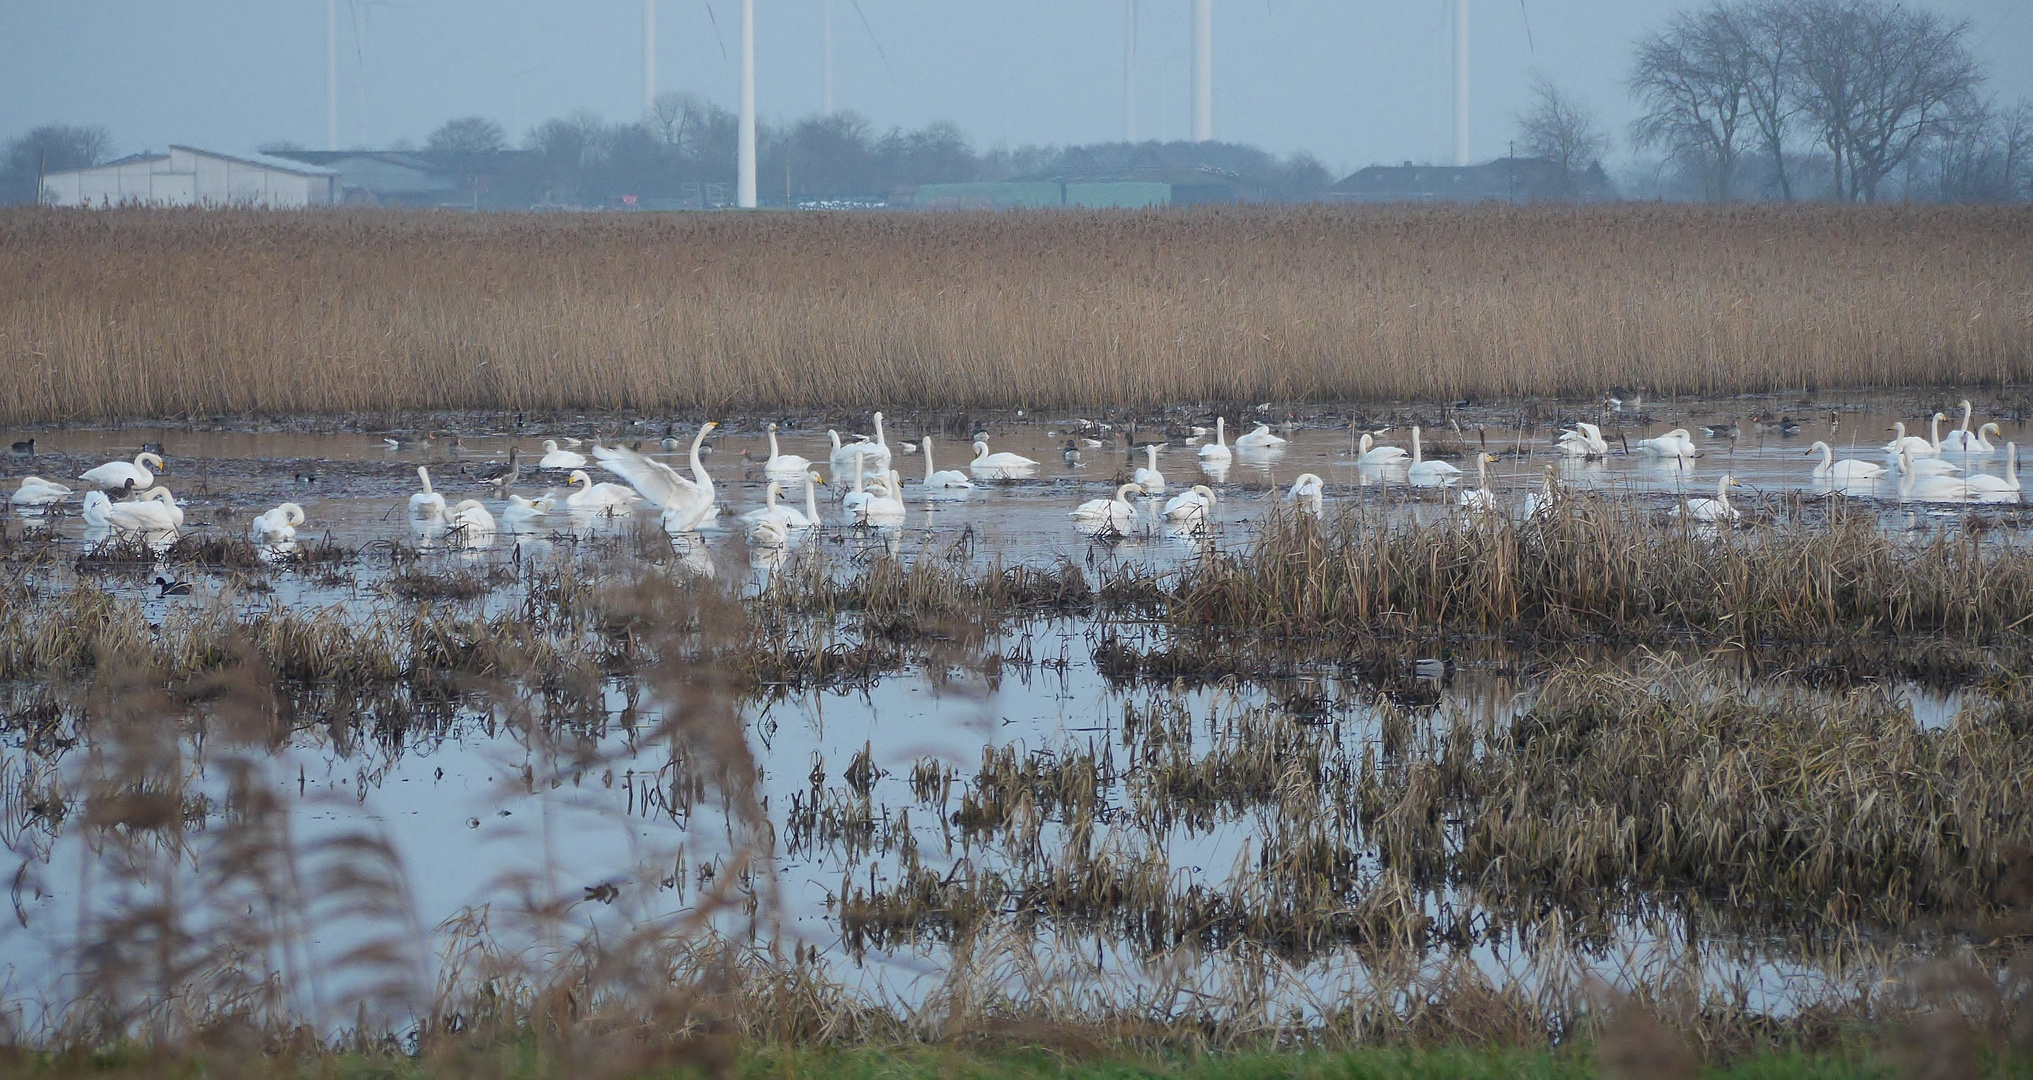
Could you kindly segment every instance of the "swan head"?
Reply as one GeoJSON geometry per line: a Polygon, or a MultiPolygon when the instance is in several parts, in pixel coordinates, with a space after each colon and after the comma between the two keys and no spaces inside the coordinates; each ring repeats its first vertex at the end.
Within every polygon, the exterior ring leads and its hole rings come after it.
{"type": "Polygon", "coordinates": [[[559,447],[556,440],[544,440],[542,445],[547,453],[554,453],[558,451],[559,447]]]}
{"type": "Polygon", "coordinates": [[[1125,483],[1119,487],[1116,496],[1116,501],[1126,501],[1130,493],[1143,494],[1149,494],[1142,485],[1135,483],[1125,483]]]}
{"type": "Polygon", "coordinates": [[[986,442],[977,440],[973,444],[973,450],[977,457],[984,457],[988,455],[989,447],[986,442]]]}
{"type": "Polygon", "coordinates": [[[582,484],[590,487],[592,484],[592,478],[583,470],[573,470],[568,477],[568,484],[582,484]]]}
{"type": "Polygon", "coordinates": [[[1194,485],[1193,492],[1201,496],[1210,502],[1216,501],[1216,494],[1211,488],[1204,484],[1194,485]]]}
{"type": "Polygon", "coordinates": [[[1994,422],[1987,422],[1980,427],[1978,431],[1979,438],[1982,439],[1985,432],[2001,436],[2002,432],[2000,426],[1994,422]]]}
{"type": "Polygon", "coordinates": [[[156,485],[140,493],[135,497],[137,501],[155,500],[170,506],[176,506],[173,494],[165,486],[156,485]]]}
{"type": "Polygon", "coordinates": [[[306,519],[304,511],[301,506],[292,502],[287,502],[279,505],[276,509],[283,513],[285,518],[292,527],[304,524],[306,519]]]}
{"type": "Polygon", "coordinates": [[[771,433],[776,433],[779,429],[778,423],[770,422],[767,426],[767,431],[771,433]]]}
{"type": "Polygon", "coordinates": [[[1368,433],[1364,433],[1361,437],[1358,444],[1359,452],[1365,454],[1371,451],[1374,446],[1374,440],[1372,435],[1368,433]]]}
{"type": "Polygon", "coordinates": [[[153,452],[141,452],[135,459],[137,465],[150,468],[159,472],[167,472],[166,466],[162,458],[153,452]]]}

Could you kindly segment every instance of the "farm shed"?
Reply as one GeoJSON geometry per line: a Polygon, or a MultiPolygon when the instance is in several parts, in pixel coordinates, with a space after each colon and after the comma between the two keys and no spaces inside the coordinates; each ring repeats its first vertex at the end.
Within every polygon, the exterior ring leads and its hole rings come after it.
{"type": "Polygon", "coordinates": [[[336,202],[338,172],[329,168],[257,154],[229,155],[172,145],[167,153],[134,155],[101,165],[47,173],[42,180],[40,202],[53,206],[107,207],[123,205],[164,206],[217,206],[287,208],[327,205],[336,202]]]}

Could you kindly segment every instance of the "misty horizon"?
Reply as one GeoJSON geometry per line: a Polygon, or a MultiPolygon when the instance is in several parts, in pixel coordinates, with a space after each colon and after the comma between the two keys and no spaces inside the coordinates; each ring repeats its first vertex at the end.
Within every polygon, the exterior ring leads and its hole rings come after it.
{"type": "MultiPolygon", "coordinates": [[[[182,143],[232,151],[285,142],[318,149],[325,145],[325,5],[317,0],[278,5],[201,0],[172,11],[119,2],[0,13],[0,91],[10,136],[39,123],[102,124],[121,153],[182,143]]],[[[990,4],[833,0],[835,105],[883,130],[953,122],[977,148],[1109,143],[1123,139],[1124,4],[1051,1],[1008,12],[990,4]]],[[[642,92],[641,0],[603,0],[571,9],[524,0],[486,6],[470,0],[342,0],[339,4],[339,146],[351,148],[418,144],[445,119],[476,114],[500,122],[516,144],[540,120],[587,110],[615,122],[638,117],[642,92]]],[[[1451,3],[1433,0],[1387,14],[1274,0],[1215,0],[1215,138],[1280,153],[1312,152],[1339,175],[1366,164],[1451,159],[1451,3]]],[[[1507,3],[1473,0],[1471,150],[1477,161],[1504,154],[1535,74],[1550,78],[1598,113],[1616,138],[1611,160],[1630,158],[1623,131],[1638,110],[1624,88],[1634,41],[1692,3],[1507,3]]],[[[658,21],[659,87],[732,108],[737,84],[738,0],[660,0],[658,21]]],[[[823,111],[821,0],[758,0],[758,106],[764,120],[781,124],[823,111]]],[[[1189,139],[1189,0],[1140,0],[1136,52],[1138,141],[1189,139]]],[[[1916,6],[1971,22],[1970,46],[1991,74],[1984,92],[2006,102],[2033,94],[2033,15],[2009,0],[1941,0],[1916,6]]]]}

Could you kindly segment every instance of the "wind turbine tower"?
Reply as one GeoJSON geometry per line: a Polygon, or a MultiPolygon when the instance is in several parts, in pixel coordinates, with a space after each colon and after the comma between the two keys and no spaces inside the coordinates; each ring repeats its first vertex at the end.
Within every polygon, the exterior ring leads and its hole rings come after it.
{"type": "Polygon", "coordinates": [[[333,151],[339,150],[337,94],[337,50],[336,35],[337,29],[336,0],[326,0],[326,29],[327,33],[326,52],[326,80],[327,100],[326,119],[327,149],[333,151]]]}
{"type": "Polygon", "coordinates": [[[658,56],[656,33],[657,14],[656,0],[643,0],[643,76],[642,97],[643,119],[646,124],[653,122],[658,82],[657,62],[658,56]]]}
{"type": "Polygon", "coordinates": [[[1454,24],[1454,153],[1456,167],[1467,167],[1470,163],[1469,120],[1470,73],[1469,62],[1469,0],[1457,0],[1454,24]]]}
{"type": "Polygon", "coordinates": [[[1136,43],[1137,31],[1136,0],[1125,0],[1124,106],[1124,142],[1133,143],[1137,141],[1136,109],[1136,43]]]}
{"type": "Polygon", "coordinates": [[[1213,55],[1212,30],[1212,0],[1195,0],[1194,32],[1193,107],[1193,137],[1195,141],[1211,141],[1213,137],[1212,59],[1213,55]]]}
{"type": "Polygon", "coordinates": [[[753,209],[757,204],[756,118],[754,38],[754,0],[742,0],[738,150],[736,203],[738,208],[753,209]]]}

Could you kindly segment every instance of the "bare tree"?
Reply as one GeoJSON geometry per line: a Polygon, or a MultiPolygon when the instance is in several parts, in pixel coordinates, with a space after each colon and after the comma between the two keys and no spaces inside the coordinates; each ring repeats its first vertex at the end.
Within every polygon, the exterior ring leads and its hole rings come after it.
{"type": "Polygon", "coordinates": [[[1793,120],[1801,108],[1793,89],[1797,59],[1794,15],[1786,0],[1763,0],[1731,8],[1727,26],[1736,36],[1749,69],[1747,105],[1764,153],[1769,159],[1782,200],[1790,202],[1794,197],[1785,151],[1793,120]]]}
{"type": "Polygon", "coordinates": [[[37,200],[40,177],[46,172],[87,167],[104,161],[110,145],[110,136],[105,128],[96,126],[44,125],[10,141],[0,162],[0,202],[37,200]]]}
{"type": "Polygon", "coordinates": [[[1658,146],[1699,169],[1710,198],[1724,202],[1734,199],[1739,161],[1752,126],[1753,84],[1759,75],[1759,62],[1751,54],[1752,44],[1742,25],[1746,14],[1742,8],[1717,5],[1701,12],[1677,14],[1663,31],[1641,40],[1628,85],[1649,110],[1631,125],[1632,140],[1638,146],[1658,146]]]}
{"type": "Polygon", "coordinates": [[[487,153],[503,149],[506,145],[505,133],[500,125],[485,118],[475,116],[450,120],[434,131],[426,140],[426,151],[435,154],[462,154],[487,153]]]}
{"type": "Polygon", "coordinates": [[[1805,113],[1811,116],[1834,163],[1835,196],[1844,201],[1873,201],[1882,182],[1925,141],[1968,110],[1984,74],[1964,44],[1969,26],[1879,0],[1797,0],[1791,19],[1797,52],[1795,92],[1805,113]]]}
{"type": "Polygon", "coordinates": [[[1520,147],[1527,155],[1547,159],[1559,168],[1566,195],[1578,193],[1580,176],[1598,163],[1610,143],[1593,111],[1570,98],[1542,75],[1534,79],[1532,108],[1517,117],[1520,147]]]}

